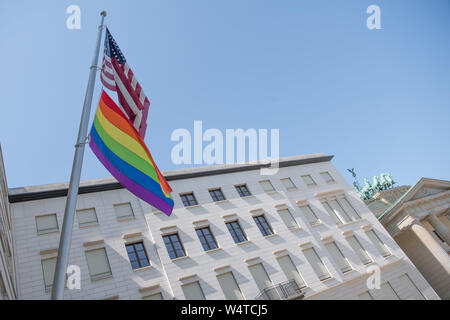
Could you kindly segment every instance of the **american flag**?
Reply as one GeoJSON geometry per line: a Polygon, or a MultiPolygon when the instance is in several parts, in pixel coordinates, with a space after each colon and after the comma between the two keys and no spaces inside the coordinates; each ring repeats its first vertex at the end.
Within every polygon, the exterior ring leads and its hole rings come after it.
{"type": "Polygon", "coordinates": [[[146,122],[150,103],[133,73],[120,49],[108,29],[106,28],[105,46],[101,74],[100,78],[104,86],[109,89],[117,92],[119,102],[123,112],[127,115],[142,138],[144,138],[147,125],[146,122]]]}

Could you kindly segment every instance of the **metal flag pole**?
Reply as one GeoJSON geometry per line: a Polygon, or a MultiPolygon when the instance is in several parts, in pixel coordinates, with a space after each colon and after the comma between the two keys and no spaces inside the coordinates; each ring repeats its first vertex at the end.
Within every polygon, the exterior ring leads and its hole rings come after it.
{"type": "Polygon", "coordinates": [[[61,233],[53,284],[51,298],[53,300],[59,300],[63,299],[64,290],[66,278],[66,271],[70,248],[72,231],[79,187],[80,178],[85,147],[92,100],[95,82],[99,52],[104,20],[107,11],[101,11],[101,23],[98,28],[97,42],[92,63],[90,67],[90,71],[79,129],[71,175],[64,215],[64,219],[61,233]]]}

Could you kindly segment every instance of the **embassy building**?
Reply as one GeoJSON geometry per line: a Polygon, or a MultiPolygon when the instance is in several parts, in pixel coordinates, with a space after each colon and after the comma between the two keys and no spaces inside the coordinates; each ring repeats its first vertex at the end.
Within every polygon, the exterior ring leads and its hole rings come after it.
{"type": "MultiPolygon", "coordinates": [[[[168,216],[137,198],[112,179],[81,181],[68,264],[78,270],[80,289],[65,289],[64,299],[245,299],[250,300],[291,299],[439,299],[438,295],[364,203],[331,163],[333,157],[320,154],[280,158],[278,173],[271,175],[260,175],[264,164],[232,164],[168,171],[163,173],[172,188],[175,205],[172,215],[168,216]]],[[[1,272],[1,296],[5,299],[49,299],[51,291],[68,187],[67,183],[7,189],[5,181],[2,187],[1,272]]]]}

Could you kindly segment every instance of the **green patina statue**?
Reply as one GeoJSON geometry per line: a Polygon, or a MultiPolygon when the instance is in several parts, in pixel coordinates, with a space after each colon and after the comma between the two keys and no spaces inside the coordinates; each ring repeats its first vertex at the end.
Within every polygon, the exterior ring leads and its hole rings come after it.
{"type": "Polygon", "coordinates": [[[352,175],[354,179],[353,184],[353,189],[358,193],[359,197],[363,200],[367,200],[372,198],[377,192],[393,188],[396,183],[392,177],[389,173],[381,173],[379,178],[378,176],[373,176],[373,181],[372,185],[367,178],[364,178],[364,185],[362,188],[359,184],[356,178],[356,174],[353,167],[352,169],[347,169],[352,175]]]}

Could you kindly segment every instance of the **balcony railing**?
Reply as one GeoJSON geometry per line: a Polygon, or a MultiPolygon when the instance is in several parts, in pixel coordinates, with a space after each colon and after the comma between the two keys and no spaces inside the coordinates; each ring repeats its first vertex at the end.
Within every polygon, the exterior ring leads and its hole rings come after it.
{"type": "Polygon", "coordinates": [[[259,300],[298,300],[303,299],[304,295],[301,290],[296,281],[294,279],[272,286],[268,287],[261,291],[261,293],[254,299],[259,300]]]}

